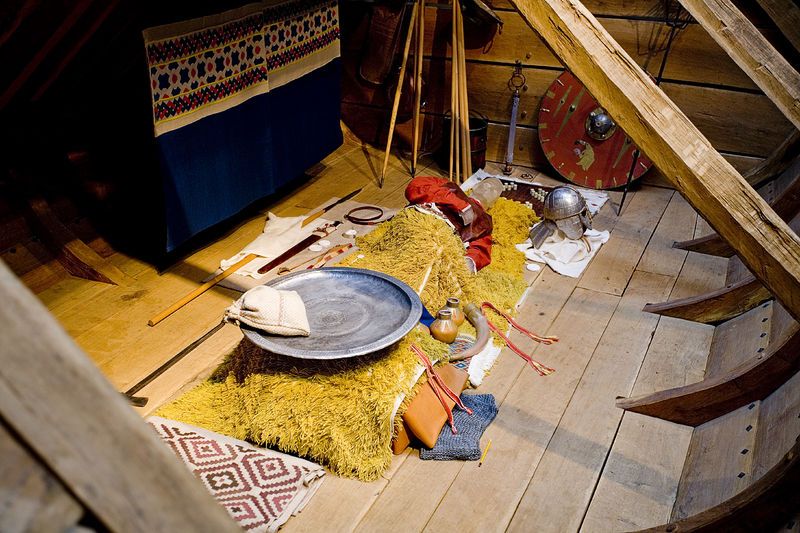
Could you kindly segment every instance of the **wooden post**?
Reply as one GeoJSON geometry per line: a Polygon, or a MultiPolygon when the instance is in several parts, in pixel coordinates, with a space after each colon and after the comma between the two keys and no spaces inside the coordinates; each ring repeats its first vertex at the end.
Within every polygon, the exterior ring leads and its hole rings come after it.
{"type": "Polygon", "coordinates": [[[738,9],[730,0],[679,0],[682,4],[720,46],[737,64],[764,92],[790,121],[800,129],[800,75],[738,9]]]}
{"type": "Polygon", "coordinates": [[[796,318],[800,318],[800,240],[698,130],[685,115],[651,80],[578,0],[512,0],[525,20],[533,27],[625,131],[687,200],[734,249],[748,267],[796,318]]]}
{"type": "Polygon", "coordinates": [[[111,531],[239,531],[238,527],[192,474],[134,411],[69,337],[45,308],[20,282],[4,264],[0,261],[0,336],[3,340],[0,350],[0,417],[84,506],[88,508],[111,531]]]}

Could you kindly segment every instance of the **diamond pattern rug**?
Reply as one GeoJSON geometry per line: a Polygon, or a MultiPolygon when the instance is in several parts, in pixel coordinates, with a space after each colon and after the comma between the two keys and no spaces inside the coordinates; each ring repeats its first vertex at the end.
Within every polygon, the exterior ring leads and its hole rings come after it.
{"type": "Polygon", "coordinates": [[[244,530],[252,532],[274,532],[292,516],[302,509],[320,486],[325,471],[322,467],[314,463],[268,449],[256,447],[248,443],[176,421],[158,417],[149,417],[148,421],[162,438],[244,530]]]}

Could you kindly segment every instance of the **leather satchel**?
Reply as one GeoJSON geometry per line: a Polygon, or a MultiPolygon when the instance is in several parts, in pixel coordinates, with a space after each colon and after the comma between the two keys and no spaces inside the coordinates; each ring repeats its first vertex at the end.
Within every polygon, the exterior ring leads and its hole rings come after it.
{"type": "MultiPolygon", "coordinates": [[[[410,403],[408,408],[403,417],[403,425],[393,443],[393,452],[397,454],[402,453],[410,443],[412,439],[416,439],[428,448],[432,448],[438,439],[440,433],[447,421],[447,414],[436,394],[431,387],[435,385],[429,381],[422,387],[410,403]]],[[[465,389],[468,378],[468,373],[448,364],[435,368],[449,388],[458,394],[465,389]]],[[[455,404],[451,399],[443,395],[446,403],[451,410],[455,404]]]]}

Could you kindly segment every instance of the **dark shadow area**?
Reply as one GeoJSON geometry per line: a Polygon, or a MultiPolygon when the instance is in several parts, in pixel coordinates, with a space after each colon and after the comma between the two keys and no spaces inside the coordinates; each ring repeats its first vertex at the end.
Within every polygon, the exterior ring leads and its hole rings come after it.
{"type": "MultiPolygon", "coordinates": [[[[167,253],[167,215],[183,216],[166,206],[164,178],[153,128],[153,110],[142,29],[212,14],[246,5],[243,1],[179,0],[171,3],[87,0],[55,6],[21,1],[0,10],[0,62],[5,65],[0,77],[0,232],[5,232],[5,221],[26,219],[29,229],[2,236],[3,245],[12,246],[24,239],[39,237],[27,206],[32,198],[44,198],[66,226],[74,226],[78,218],[88,219],[88,226],[114,250],[163,269],[231,231],[246,220],[314,179],[301,174],[281,180],[282,184],[265,181],[263,189],[273,191],[241,209],[238,213],[194,234],[167,253]]],[[[310,154],[298,145],[299,154],[287,153],[285,158],[305,162],[310,154]]],[[[276,172],[282,172],[286,164],[276,161],[276,172]]]]}
{"type": "Polygon", "coordinates": [[[338,374],[345,371],[351,371],[372,364],[385,357],[393,349],[394,345],[372,353],[356,357],[326,360],[300,359],[271,353],[262,349],[244,337],[240,342],[215,371],[209,379],[216,382],[223,382],[231,373],[238,383],[243,383],[247,377],[256,374],[275,374],[282,373],[291,374],[304,378],[315,376],[329,376],[338,374]]]}

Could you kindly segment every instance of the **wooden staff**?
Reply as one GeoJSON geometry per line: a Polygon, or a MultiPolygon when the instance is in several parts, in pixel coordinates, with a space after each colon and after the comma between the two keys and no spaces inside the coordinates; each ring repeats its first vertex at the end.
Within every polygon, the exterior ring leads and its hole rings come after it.
{"type": "Polygon", "coordinates": [[[254,259],[258,257],[256,254],[248,254],[244,258],[210,280],[204,283],[196,289],[185,296],[160,313],[155,316],[148,321],[148,325],[153,327],[176,311],[202,294],[221,281],[229,276],[254,259]]]}
{"type": "Polygon", "coordinates": [[[455,182],[459,182],[460,166],[459,162],[460,160],[459,140],[457,123],[458,119],[458,102],[459,98],[457,81],[459,74],[458,64],[457,31],[456,29],[458,4],[457,0],[453,0],[452,29],[451,64],[451,151],[452,157],[450,162],[451,174],[451,180],[455,182]]]}
{"type": "Polygon", "coordinates": [[[457,177],[457,183],[463,183],[463,175],[466,171],[464,146],[463,139],[463,96],[461,80],[463,75],[461,59],[462,50],[461,45],[461,33],[460,29],[461,23],[461,9],[459,0],[453,0],[454,4],[454,22],[456,33],[455,42],[454,46],[456,51],[455,57],[457,75],[455,79],[457,99],[456,100],[457,117],[456,128],[456,134],[460,157],[460,171],[457,177]]]}
{"type": "Polygon", "coordinates": [[[405,42],[402,61],[391,114],[387,143],[383,165],[379,183],[379,187],[382,188],[385,178],[393,136],[401,95],[405,71],[418,10],[418,5],[416,2],[412,8],[411,18],[407,36],[405,42]]]}
{"type": "Polygon", "coordinates": [[[471,167],[471,149],[469,135],[469,117],[466,75],[465,48],[464,43],[463,17],[458,0],[455,0],[457,8],[457,23],[456,27],[457,31],[459,70],[459,76],[458,80],[460,97],[459,98],[462,151],[462,182],[472,174],[471,167]]]}
{"type": "Polygon", "coordinates": [[[424,38],[424,0],[419,0],[419,8],[416,46],[415,67],[415,81],[414,85],[415,99],[413,125],[413,138],[411,171],[412,177],[415,176],[416,168],[419,152],[419,148],[423,118],[421,120],[421,98],[424,38]]]}

